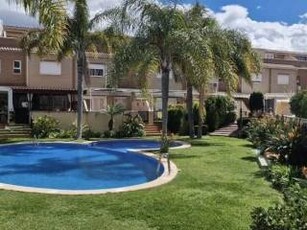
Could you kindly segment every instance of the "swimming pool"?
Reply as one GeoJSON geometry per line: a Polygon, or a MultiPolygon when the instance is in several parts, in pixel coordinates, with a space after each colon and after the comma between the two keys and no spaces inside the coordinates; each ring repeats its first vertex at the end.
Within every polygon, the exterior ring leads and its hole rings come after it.
{"type": "Polygon", "coordinates": [[[164,173],[164,166],[160,164],[158,160],[130,149],[152,149],[159,148],[160,143],[156,141],[140,140],[117,140],[115,141],[107,141],[95,142],[87,144],[67,143],[41,143],[37,144],[33,143],[16,144],[0,146],[0,187],[4,187],[7,185],[29,188],[52,192],[61,191],[86,191],[118,189],[136,186],[154,181],[164,173]]]}

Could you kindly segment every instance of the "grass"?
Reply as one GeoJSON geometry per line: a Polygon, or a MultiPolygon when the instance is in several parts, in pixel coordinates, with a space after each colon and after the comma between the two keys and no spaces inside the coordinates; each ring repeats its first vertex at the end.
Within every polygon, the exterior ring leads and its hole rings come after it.
{"type": "Polygon", "coordinates": [[[248,229],[251,221],[250,216],[250,211],[257,206],[267,207],[277,201],[281,200],[280,195],[270,187],[260,174],[249,144],[247,141],[229,138],[217,137],[206,137],[202,140],[192,141],[193,146],[191,149],[175,150],[171,151],[171,157],[180,170],[179,175],[169,184],[149,190],[116,194],[81,196],[68,196],[35,194],[6,191],[0,191],[0,229],[4,230],[9,229],[17,230],[22,229],[69,229],[74,230],[78,229],[135,230],[152,230],[156,229],[167,230],[207,229],[214,230],[224,229],[231,230],[248,229]]]}

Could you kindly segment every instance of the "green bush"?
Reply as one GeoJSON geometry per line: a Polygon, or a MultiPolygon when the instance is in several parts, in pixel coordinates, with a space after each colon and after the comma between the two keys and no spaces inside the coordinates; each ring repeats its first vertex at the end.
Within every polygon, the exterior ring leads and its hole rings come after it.
{"type": "Polygon", "coordinates": [[[59,121],[52,117],[46,115],[44,116],[38,117],[33,121],[32,128],[32,136],[38,138],[48,138],[49,136],[59,132],[60,130],[58,126],[59,125],[59,121]]]}
{"type": "Polygon", "coordinates": [[[95,132],[90,129],[86,129],[88,130],[83,131],[82,136],[84,139],[89,140],[91,138],[99,138],[103,135],[99,132],[95,132]]]}
{"type": "Polygon", "coordinates": [[[113,130],[106,130],[105,132],[104,130],[103,137],[106,138],[112,138],[116,137],[116,132],[113,130]]]}
{"type": "Polygon", "coordinates": [[[288,187],[291,183],[292,182],[291,173],[291,168],[285,165],[275,164],[273,164],[270,168],[267,173],[267,179],[271,181],[273,187],[278,190],[281,191],[282,191],[288,187]]]}
{"type": "Polygon", "coordinates": [[[290,109],[292,113],[301,118],[307,118],[307,91],[302,91],[292,96],[292,97],[290,101],[290,109]]]}
{"type": "Polygon", "coordinates": [[[260,207],[256,208],[251,212],[252,222],[251,227],[250,225],[251,230],[303,230],[307,229],[307,197],[306,190],[301,188],[297,184],[284,191],[284,202],[281,204],[277,204],[274,206],[267,209],[261,208],[260,207]]]}
{"type": "Polygon", "coordinates": [[[181,105],[177,105],[173,106],[170,106],[168,110],[168,130],[172,133],[179,133],[179,132],[182,128],[184,121],[183,121],[185,117],[186,112],[183,106],[181,105]]]}
{"type": "Polygon", "coordinates": [[[130,115],[128,115],[128,117],[125,122],[121,125],[117,133],[116,132],[116,136],[120,138],[127,137],[141,137],[145,135],[144,125],[140,116],[138,115],[137,114],[134,118],[130,115]]]}
{"type": "Polygon", "coordinates": [[[211,132],[221,127],[226,126],[236,120],[236,115],[234,111],[235,107],[233,102],[229,97],[219,96],[212,96],[207,99],[205,103],[206,113],[206,123],[208,127],[209,132],[211,132]]]}
{"type": "Polygon", "coordinates": [[[250,96],[249,100],[249,104],[250,108],[252,114],[256,112],[256,113],[261,112],[263,112],[264,108],[264,97],[262,92],[253,92],[250,96]]]}

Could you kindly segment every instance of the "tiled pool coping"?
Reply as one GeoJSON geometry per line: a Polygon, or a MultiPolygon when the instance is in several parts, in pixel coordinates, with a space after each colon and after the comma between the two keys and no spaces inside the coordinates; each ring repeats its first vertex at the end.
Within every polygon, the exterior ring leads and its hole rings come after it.
{"type": "MultiPolygon", "coordinates": [[[[10,184],[0,183],[0,189],[5,190],[34,193],[50,194],[67,195],[92,195],[97,194],[116,193],[132,191],[147,189],[159,186],[167,183],[174,179],[178,173],[178,169],[175,164],[171,160],[170,165],[170,173],[167,169],[168,167],[166,158],[162,158],[161,161],[162,164],[165,169],[163,174],[155,180],[137,185],[130,186],[118,188],[105,189],[85,190],[69,190],[51,189],[31,187],[12,185],[10,184]]],[[[150,150],[141,150],[135,151],[148,156],[156,159],[159,157],[152,153],[146,151],[150,150]]],[[[179,149],[192,147],[190,145],[184,142],[181,142],[182,145],[171,148],[172,149],[179,149]]],[[[78,142],[47,142],[49,143],[70,143],[83,144],[78,142]]],[[[19,144],[26,143],[27,142],[23,142],[19,144]]],[[[149,149],[152,150],[158,150],[156,149],[149,149]]],[[[87,144],[92,142],[86,142],[87,144]]],[[[19,143],[14,143],[17,144],[19,143]]],[[[10,145],[12,144],[7,144],[10,145]]]]}

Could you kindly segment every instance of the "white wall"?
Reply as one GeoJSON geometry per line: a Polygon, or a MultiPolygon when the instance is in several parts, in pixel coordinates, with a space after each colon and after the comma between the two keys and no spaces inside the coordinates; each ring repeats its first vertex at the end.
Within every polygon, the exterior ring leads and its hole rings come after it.
{"type": "MultiPolygon", "coordinates": [[[[83,123],[89,126],[89,128],[93,131],[97,132],[101,132],[101,133],[107,130],[108,130],[108,123],[110,119],[110,117],[108,114],[96,112],[85,112],[87,113],[83,113],[83,123]]],[[[68,129],[71,128],[72,124],[77,122],[77,113],[75,112],[45,112],[33,111],[32,114],[32,118],[34,121],[36,117],[42,116],[46,115],[57,119],[60,123],[60,128],[64,129],[68,129]]],[[[118,115],[114,117],[114,128],[116,131],[123,122],[124,116],[122,115],[118,115]]]]}

